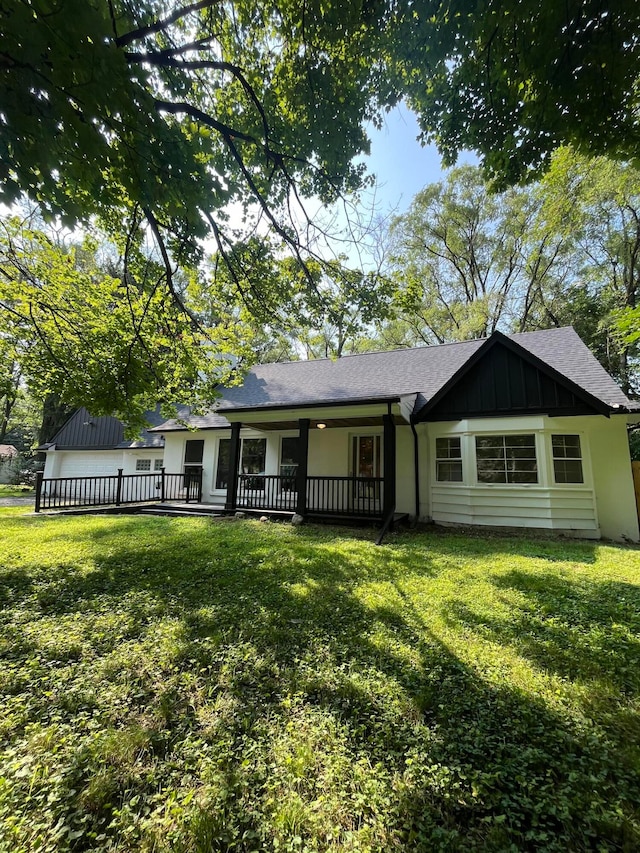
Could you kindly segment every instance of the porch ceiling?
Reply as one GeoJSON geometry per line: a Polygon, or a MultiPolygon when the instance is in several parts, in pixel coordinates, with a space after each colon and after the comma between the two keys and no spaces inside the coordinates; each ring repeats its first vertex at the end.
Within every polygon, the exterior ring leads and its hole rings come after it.
{"type": "MultiPolygon", "coordinates": [[[[310,428],[316,430],[318,423],[324,423],[328,429],[333,428],[342,428],[376,426],[383,427],[383,417],[381,413],[380,415],[345,418],[315,418],[311,420],[310,428]]],[[[276,430],[296,430],[299,426],[298,420],[283,420],[281,421],[257,422],[248,423],[247,426],[263,431],[276,430]]],[[[406,425],[406,421],[400,415],[394,415],[394,420],[397,425],[406,425]]]]}

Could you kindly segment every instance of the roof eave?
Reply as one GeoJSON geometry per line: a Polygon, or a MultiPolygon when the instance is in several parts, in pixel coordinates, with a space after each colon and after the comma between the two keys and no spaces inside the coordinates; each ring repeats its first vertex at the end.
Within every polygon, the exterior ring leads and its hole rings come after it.
{"type": "MultiPolygon", "coordinates": [[[[215,414],[226,419],[228,416],[245,413],[264,414],[270,412],[305,410],[323,407],[336,407],[340,408],[381,404],[399,403],[403,397],[396,394],[379,397],[355,398],[343,400],[319,400],[311,402],[297,403],[281,403],[270,405],[231,407],[216,410],[215,414]]],[[[206,431],[230,429],[231,424],[214,426],[199,426],[188,423],[188,417],[184,425],[168,422],[163,425],[147,429],[148,433],[155,432],[206,431]]]]}
{"type": "Polygon", "coordinates": [[[305,402],[293,402],[253,406],[231,407],[220,408],[216,411],[225,418],[229,413],[259,412],[304,409],[323,407],[343,407],[400,402],[401,396],[397,394],[378,397],[352,398],[342,400],[328,399],[305,402]]]}

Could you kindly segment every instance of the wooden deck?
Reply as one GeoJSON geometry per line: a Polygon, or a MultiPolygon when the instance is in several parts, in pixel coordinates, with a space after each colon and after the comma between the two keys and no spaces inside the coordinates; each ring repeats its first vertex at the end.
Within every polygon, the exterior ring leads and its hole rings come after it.
{"type": "MultiPolygon", "coordinates": [[[[207,516],[211,517],[230,516],[240,513],[250,517],[264,517],[285,520],[293,518],[294,512],[282,510],[270,510],[251,508],[238,508],[234,510],[228,510],[222,505],[202,504],[164,503],[166,504],[144,505],[135,509],[136,514],[148,514],[170,516],[207,516]]],[[[383,519],[368,515],[360,516],[356,515],[317,513],[310,511],[304,517],[305,521],[345,526],[359,526],[368,525],[378,527],[383,519]]],[[[409,523],[409,514],[396,512],[393,519],[392,527],[409,523]]]]}

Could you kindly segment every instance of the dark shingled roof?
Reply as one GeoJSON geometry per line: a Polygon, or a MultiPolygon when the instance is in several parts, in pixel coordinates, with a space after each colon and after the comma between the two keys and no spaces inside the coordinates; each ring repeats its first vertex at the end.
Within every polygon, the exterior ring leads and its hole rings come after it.
{"type": "MultiPolygon", "coordinates": [[[[437,393],[485,343],[485,339],[409,349],[345,356],[337,360],[328,359],[258,365],[248,373],[242,385],[226,389],[211,414],[193,416],[180,412],[193,428],[210,429],[228,427],[228,421],[222,415],[226,412],[261,409],[382,401],[413,394],[417,395],[415,407],[416,412],[437,393]]],[[[571,327],[507,335],[512,341],[569,379],[589,394],[606,405],[638,410],[639,404],[631,402],[604,369],[571,327]]],[[[167,431],[186,428],[174,419],[155,429],[167,431]]]]}

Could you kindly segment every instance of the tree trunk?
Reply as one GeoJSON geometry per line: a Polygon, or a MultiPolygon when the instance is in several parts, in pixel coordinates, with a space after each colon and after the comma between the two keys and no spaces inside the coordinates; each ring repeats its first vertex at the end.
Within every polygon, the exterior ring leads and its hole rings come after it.
{"type": "Polygon", "coordinates": [[[64,424],[72,413],[73,409],[62,403],[57,395],[50,394],[45,399],[43,406],[43,415],[37,443],[42,444],[50,441],[64,424]]]}

